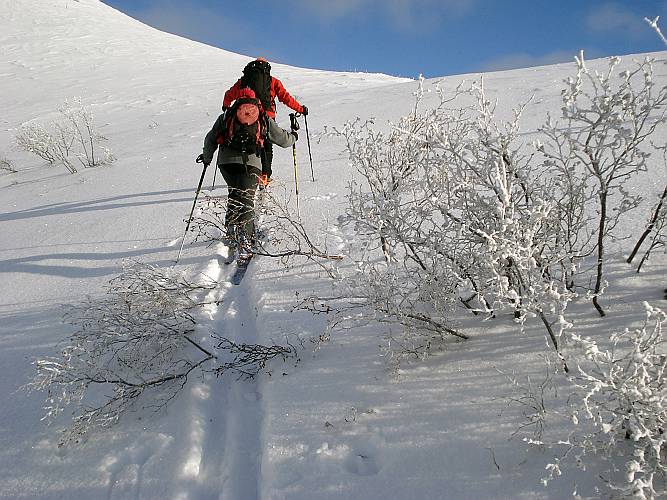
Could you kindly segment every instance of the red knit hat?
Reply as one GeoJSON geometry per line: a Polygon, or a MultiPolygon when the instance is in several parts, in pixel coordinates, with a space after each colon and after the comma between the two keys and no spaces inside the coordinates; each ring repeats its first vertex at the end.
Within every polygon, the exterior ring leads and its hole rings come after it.
{"type": "Polygon", "coordinates": [[[252,98],[252,99],[256,98],[256,94],[255,93],[251,88],[247,87],[246,88],[242,88],[239,93],[239,98],[252,98]]]}

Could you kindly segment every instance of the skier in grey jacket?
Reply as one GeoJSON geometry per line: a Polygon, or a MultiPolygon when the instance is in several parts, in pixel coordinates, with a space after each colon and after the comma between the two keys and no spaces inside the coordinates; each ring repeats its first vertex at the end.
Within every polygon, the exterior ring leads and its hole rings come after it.
{"type": "MultiPolygon", "coordinates": [[[[219,138],[225,136],[225,114],[219,116],[212,128],[205,137],[202,156],[203,163],[209,165],[217,148],[217,165],[228,187],[228,200],[226,218],[225,222],[228,239],[239,246],[239,256],[251,256],[255,230],[254,197],[262,171],[261,148],[257,153],[249,154],[236,149],[229,145],[219,144],[219,138]]],[[[292,146],[298,138],[297,132],[284,130],[271,118],[266,118],[266,136],[272,143],[284,148],[292,146]]]]}

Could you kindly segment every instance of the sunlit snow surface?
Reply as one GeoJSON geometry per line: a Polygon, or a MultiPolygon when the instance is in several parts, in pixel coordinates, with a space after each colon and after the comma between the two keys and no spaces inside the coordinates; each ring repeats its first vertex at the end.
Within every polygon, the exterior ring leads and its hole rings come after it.
{"type": "MultiPolygon", "coordinates": [[[[574,490],[594,497],[597,471],[569,475],[544,488],[539,483],[552,456],[508,439],[517,426],[517,411],[503,411],[510,386],[495,369],[540,374],[544,337],[538,328],[521,335],[507,318],[474,325],[471,338],[426,361],[409,366],[397,377],[389,374],[377,348],[382,327],[371,326],[334,335],[318,352],[304,351],[299,366],[277,364],[271,375],[246,383],[227,378],[192,378],[179,398],[158,414],[141,409],[112,430],[93,435],[79,448],[59,449],[57,430],[40,423],[42,396],[17,391],[32,375],[31,359],[45,355],[71,330],[60,321],[64,305],[104,293],[104,284],[118,273],[125,258],[167,267],[173,264],[201,168],[192,160],[201,150],[202,138],[218,115],[224,90],[236,80],[248,58],[159,32],[125,16],[95,0],[0,0],[0,154],[13,162],[20,173],[0,175],[0,431],[0,498],[304,499],[569,498],[574,490]],[[31,119],[49,121],[65,99],[79,96],[92,108],[98,125],[119,160],[111,166],[69,175],[63,168],[51,168],[13,147],[17,127],[31,119]]],[[[354,117],[394,120],[412,108],[416,82],[381,75],[325,72],[274,65],[273,72],[310,111],[309,124],[316,182],[310,182],[306,141],[298,141],[301,213],[313,232],[334,223],[344,207],[347,181],[354,175],[345,158],[340,140],[318,139],[326,125],[338,127],[354,117]]],[[[211,328],[242,342],[280,341],[287,334],[317,335],[325,328],[321,319],[292,311],[296,292],[327,291],[327,282],[316,267],[297,265],[287,270],[271,259],[256,259],[240,287],[222,285],[210,295],[221,303],[200,313],[199,340],[209,342],[211,328]]],[[[489,98],[498,98],[500,114],[507,117],[512,107],[534,96],[522,126],[528,141],[549,110],[559,115],[561,81],[575,70],[571,64],[484,75],[489,98]]],[[[661,298],[667,276],[665,255],[657,254],[640,279],[620,264],[620,253],[610,275],[609,314],[604,329],[642,318],[641,300],[667,305],[661,298]]],[[[178,268],[224,280],[231,270],[215,257],[225,249],[187,243],[178,268]]],[[[655,161],[649,174],[628,187],[652,197],[661,191],[667,178],[665,166],[655,161]]],[[[276,189],[294,190],[291,150],[277,150],[274,167],[276,189]]],[[[590,308],[574,312],[585,334],[595,334],[601,326],[590,308]]],[[[633,234],[645,221],[639,212],[627,224],[626,233],[633,234]]],[[[279,105],[279,122],[287,127],[289,110],[279,105]]],[[[659,63],[656,78],[665,83],[667,69],[659,63]]],[[[453,89],[463,77],[450,77],[446,86],[453,89]]]]}

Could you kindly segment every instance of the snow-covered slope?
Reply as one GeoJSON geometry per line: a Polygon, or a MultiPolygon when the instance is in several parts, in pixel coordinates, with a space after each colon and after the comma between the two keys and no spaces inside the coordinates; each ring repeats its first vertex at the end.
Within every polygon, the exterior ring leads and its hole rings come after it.
{"type": "MultiPolygon", "coordinates": [[[[183,394],[157,415],[142,409],[111,431],[96,435],[80,448],[58,449],[56,431],[40,423],[42,396],[17,391],[32,376],[31,358],[49,353],[70,328],[61,321],[63,305],[104,293],[103,285],[118,273],[125,258],[162,266],[172,266],[201,169],[192,159],[200,152],[203,137],[217,116],[224,90],[236,80],[248,58],[151,29],[95,0],[0,0],[0,151],[20,172],[0,176],[0,395],[0,498],[180,498],[265,499],[554,498],[570,496],[573,477],[542,489],[538,481],[549,458],[534,451],[527,457],[521,443],[507,441],[516,424],[497,416],[505,404],[496,398],[508,390],[494,368],[533,363],[538,368],[543,335],[516,336],[511,323],[490,324],[473,339],[395,378],[387,374],[377,351],[379,327],[356,330],[335,338],[316,353],[305,352],[298,367],[282,365],[274,375],[249,382],[211,378],[191,380],[183,394]],[[117,160],[113,165],[69,175],[64,169],[52,169],[12,146],[18,126],[30,120],[49,120],[63,100],[78,96],[90,107],[117,160]]],[[[261,343],[288,333],[317,334],[324,327],[318,318],[291,312],[296,293],[323,287],[322,277],[311,267],[286,269],[268,259],[258,260],[241,287],[220,287],[222,306],[208,312],[206,327],[228,332],[235,340],[261,343]]],[[[326,72],[274,64],[273,71],[291,93],[310,108],[309,125],[313,140],[328,126],[338,126],[357,116],[393,120],[412,107],[416,83],[383,75],[326,72]]],[[[352,175],[338,140],[312,141],[316,183],[309,182],[306,141],[297,144],[301,178],[301,212],[312,229],[334,220],[344,202],[346,182],[352,175]]],[[[525,124],[528,135],[543,121],[546,110],[559,110],[561,81],[573,68],[560,65],[485,75],[489,96],[500,98],[501,113],[534,94],[534,104],[525,124]]],[[[211,247],[187,244],[179,267],[224,278],[227,270],[218,265],[211,247]]],[[[664,256],[657,256],[636,300],[658,298],[658,282],[665,279],[664,256]]],[[[277,188],[292,189],[292,152],[276,151],[274,167],[277,188]]],[[[654,164],[654,175],[633,187],[652,195],[664,186],[667,171],[654,164]]],[[[596,477],[582,473],[576,480],[589,488],[596,477]]],[[[279,123],[287,124],[287,109],[279,108],[279,123]]],[[[658,77],[666,80],[663,66],[658,77]]]]}

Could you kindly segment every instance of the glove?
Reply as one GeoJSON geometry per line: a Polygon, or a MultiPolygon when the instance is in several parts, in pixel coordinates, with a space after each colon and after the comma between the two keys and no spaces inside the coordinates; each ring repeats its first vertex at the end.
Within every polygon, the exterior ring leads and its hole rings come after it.
{"type": "Polygon", "coordinates": [[[307,116],[308,114],[308,108],[306,106],[302,106],[302,113],[300,113],[304,116],[307,116]]]}
{"type": "Polygon", "coordinates": [[[210,163],[210,160],[208,161],[205,160],[203,153],[196,158],[196,163],[203,163],[207,168],[210,163]]]}
{"type": "Polygon", "coordinates": [[[292,130],[291,133],[294,137],[296,142],[298,139],[298,133],[296,131],[292,130]]]}

